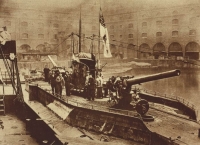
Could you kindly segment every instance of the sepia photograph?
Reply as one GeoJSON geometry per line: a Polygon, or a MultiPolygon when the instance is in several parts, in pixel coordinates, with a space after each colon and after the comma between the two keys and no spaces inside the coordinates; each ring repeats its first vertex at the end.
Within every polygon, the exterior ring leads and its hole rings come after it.
{"type": "Polygon", "coordinates": [[[200,145],[200,56],[200,0],[67,0],[0,0],[0,145],[200,145]]]}

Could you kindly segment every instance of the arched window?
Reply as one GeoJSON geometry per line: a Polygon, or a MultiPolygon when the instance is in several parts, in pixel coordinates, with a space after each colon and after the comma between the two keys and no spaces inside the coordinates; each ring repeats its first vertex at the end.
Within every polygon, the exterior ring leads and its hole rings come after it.
{"type": "Polygon", "coordinates": [[[162,24],[162,21],[156,21],[156,25],[159,26],[163,25],[162,24]]]}
{"type": "Polygon", "coordinates": [[[38,38],[40,39],[44,39],[44,34],[38,34],[38,38]]]}
{"type": "Polygon", "coordinates": [[[177,12],[176,10],[172,12],[173,15],[177,15],[178,14],[178,10],[177,12]]]}
{"type": "Polygon", "coordinates": [[[114,25],[112,25],[111,24],[110,29],[114,29],[114,25]]]}
{"type": "Polygon", "coordinates": [[[128,23],[128,28],[133,28],[133,24],[131,22],[129,25],[128,23]]]}
{"type": "Polygon", "coordinates": [[[189,33],[190,36],[196,35],[196,31],[194,30],[190,30],[189,33]]]}
{"type": "Polygon", "coordinates": [[[147,38],[147,33],[142,33],[142,38],[147,38]]]}
{"type": "Polygon", "coordinates": [[[172,31],[172,37],[178,37],[178,31],[172,31]]]}
{"type": "Polygon", "coordinates": [[[142,25],[142,27],[147,27],[147,22],[143,22],[142,25]]]}
{"type": "Polygon", "coordinates": [[[129,38],[133,38],[133,34],[129,34],[128,37],[129,38]]]}
{"type": "Polygon", "coordinates": [[[179,22],[178,19],[173,19],[172,21],[172,25],[178,25],[179,22]]]}
{"type": "Polygon", "coordinates": [[[113,40],[114,39],[114,35],[110,35],[110,39],[113,40]]]}
{"type": "Polygon", "coordinates": [[[157,32],[156,35],[156,37],[161,37],[162,36],[162,32],[157,32]]]}
{"type": "Polygon", "coordinates": [[[22,35],[22,39],[27,39],[28,38],[28,34],[27,33],[23,33],[22,35]]]}
{"type": "Polygon", "coordinates": [[[21,22],[21,26],[24,27],[28,27],[28,23],[26,22],[21,22]]]}

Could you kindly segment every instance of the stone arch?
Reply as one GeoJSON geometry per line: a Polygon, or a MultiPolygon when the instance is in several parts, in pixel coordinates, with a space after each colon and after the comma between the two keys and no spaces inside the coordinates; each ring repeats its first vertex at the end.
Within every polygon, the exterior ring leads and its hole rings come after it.
{"type": "Polygon", "coordinates": [[[122,44],[120,44],[118,48],[118,53],[120,58],[123,59],[124,57],[124,48],[122,44]]]}
{"type": "Polygon", "coordinates": [[[169,50],[168,55],[169,56],[177,56],[175,57],[179,56],[183,56],[183,53],[181,45],[177,42],[172,42],[174,43],[171,43],[168,50],[169,50]]]}
{"type": "Polygon", "coordinates": [[[135,47],[136,46],[132,44],[128,44],[127,49],[127,58],[137,58],[137,52],[135,47]]]}
{"type": "Polygon", "coordinates": [[[117,50],[115,45],[113,44],[110,45],[110,50],[113,57],[116,57],[117,50]]]}
{"type": "Polygon", "coordinates": [[[153,54],[155,59],[156,59],[166,56],[165,46],[161,43],[156,43],[153,47],[153,54]]]}
{"type": "Polygon", "coordinates": [[[200,47],[198,43],[194,42],[190,42],[186,45],[185,50],[185,57],[188,57],[190,59],[197,59],[198,61],[199,57],[200,47]]]}
{"type": "Polygon", "coordinates": [[[153,50],[151,50],[149,45],[145,43],[144,43],[140,45],[139,48],[139,58],[141,59],[145,59],[149,58],[150,55],[151,57],[152,51],[153,50]]]}
{"type": "Polygon", "coordinates": [[[36,50],[39,50],[41,52],[46,52],[46,48],[44,44],[39,44],[36,48],[36,50]]]}
{"type": "Polygon", "coordinates": [[[29,52],[27,51],[31,50],[31,48],[28,44],[24,44],[20,46],[20,52],[29,52]]]}

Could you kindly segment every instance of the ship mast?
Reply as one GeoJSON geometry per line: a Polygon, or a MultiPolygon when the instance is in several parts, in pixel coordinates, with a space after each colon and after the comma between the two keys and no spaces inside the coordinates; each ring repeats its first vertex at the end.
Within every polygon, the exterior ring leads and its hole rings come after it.
{"type": "Polygon", "coordinates": [[[81,4],[80,6],[80,13],[79,26],[79,54],[81,51],[81,4]]]}

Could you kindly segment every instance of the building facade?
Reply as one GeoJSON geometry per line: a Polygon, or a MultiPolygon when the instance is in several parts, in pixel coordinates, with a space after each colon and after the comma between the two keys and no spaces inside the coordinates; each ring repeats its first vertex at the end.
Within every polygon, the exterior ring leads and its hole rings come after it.
{"type": "Polygon", "coordinates": [[[98,45],[99,37],[99,8],[102,7],[102,9],[109,35],[111,51],[113,58],[126,59],[126,58],[149,59],[199,59],[200,47],[199,48],[200,29],[199,25],[200,19],[200,2],[197,0],[193,0],[186,3],[178,3],[175,5],[167,5],[156,3],[156,5],[136,1],[126,0],[122,2],[110,0],[99,2],[98,0],[94,0],[82,4],[72,8],[69,7],[61,8],[41,7],[31,6],[29,2],[17,3],[7,1],[1,4],[0,15],[0,26],[6,26],[8,31],[11,33],[12,40],[16,40],[17,44],[17,52],[19,61],[40,61],[45,60],[47,55],[53,55],[59,60],[71,59],[72,52],[77,53],[79,50],[79,27],[80,16],[81,14],[81,51],[87,52],[91,52],[98,55],[100,48],[100,57],[103,58],[103,48],[102,44],[98,45]]]}
{"type": "Polygon", "coordinates": [[[199,21],[200,23],[200,5],[199,1],[194,1],[184,4],[178,4],[168,7],[164,5],[157,7],[141,5],[139,6],[133,3],[130,7],[121,6],[120,4],[112,5],[116,9],[107,9],[107,13],[106,18],[107,25],[110,35],[110,39],[114,40],[113,43],[115,44],[111,47],[113,56],[119,56],[127,58],[152,59],[185,59],[183,58],[192,59],[198,59],[200,58],[199,54],[200,50],[199,44],[200,32],[199,21]]]}

